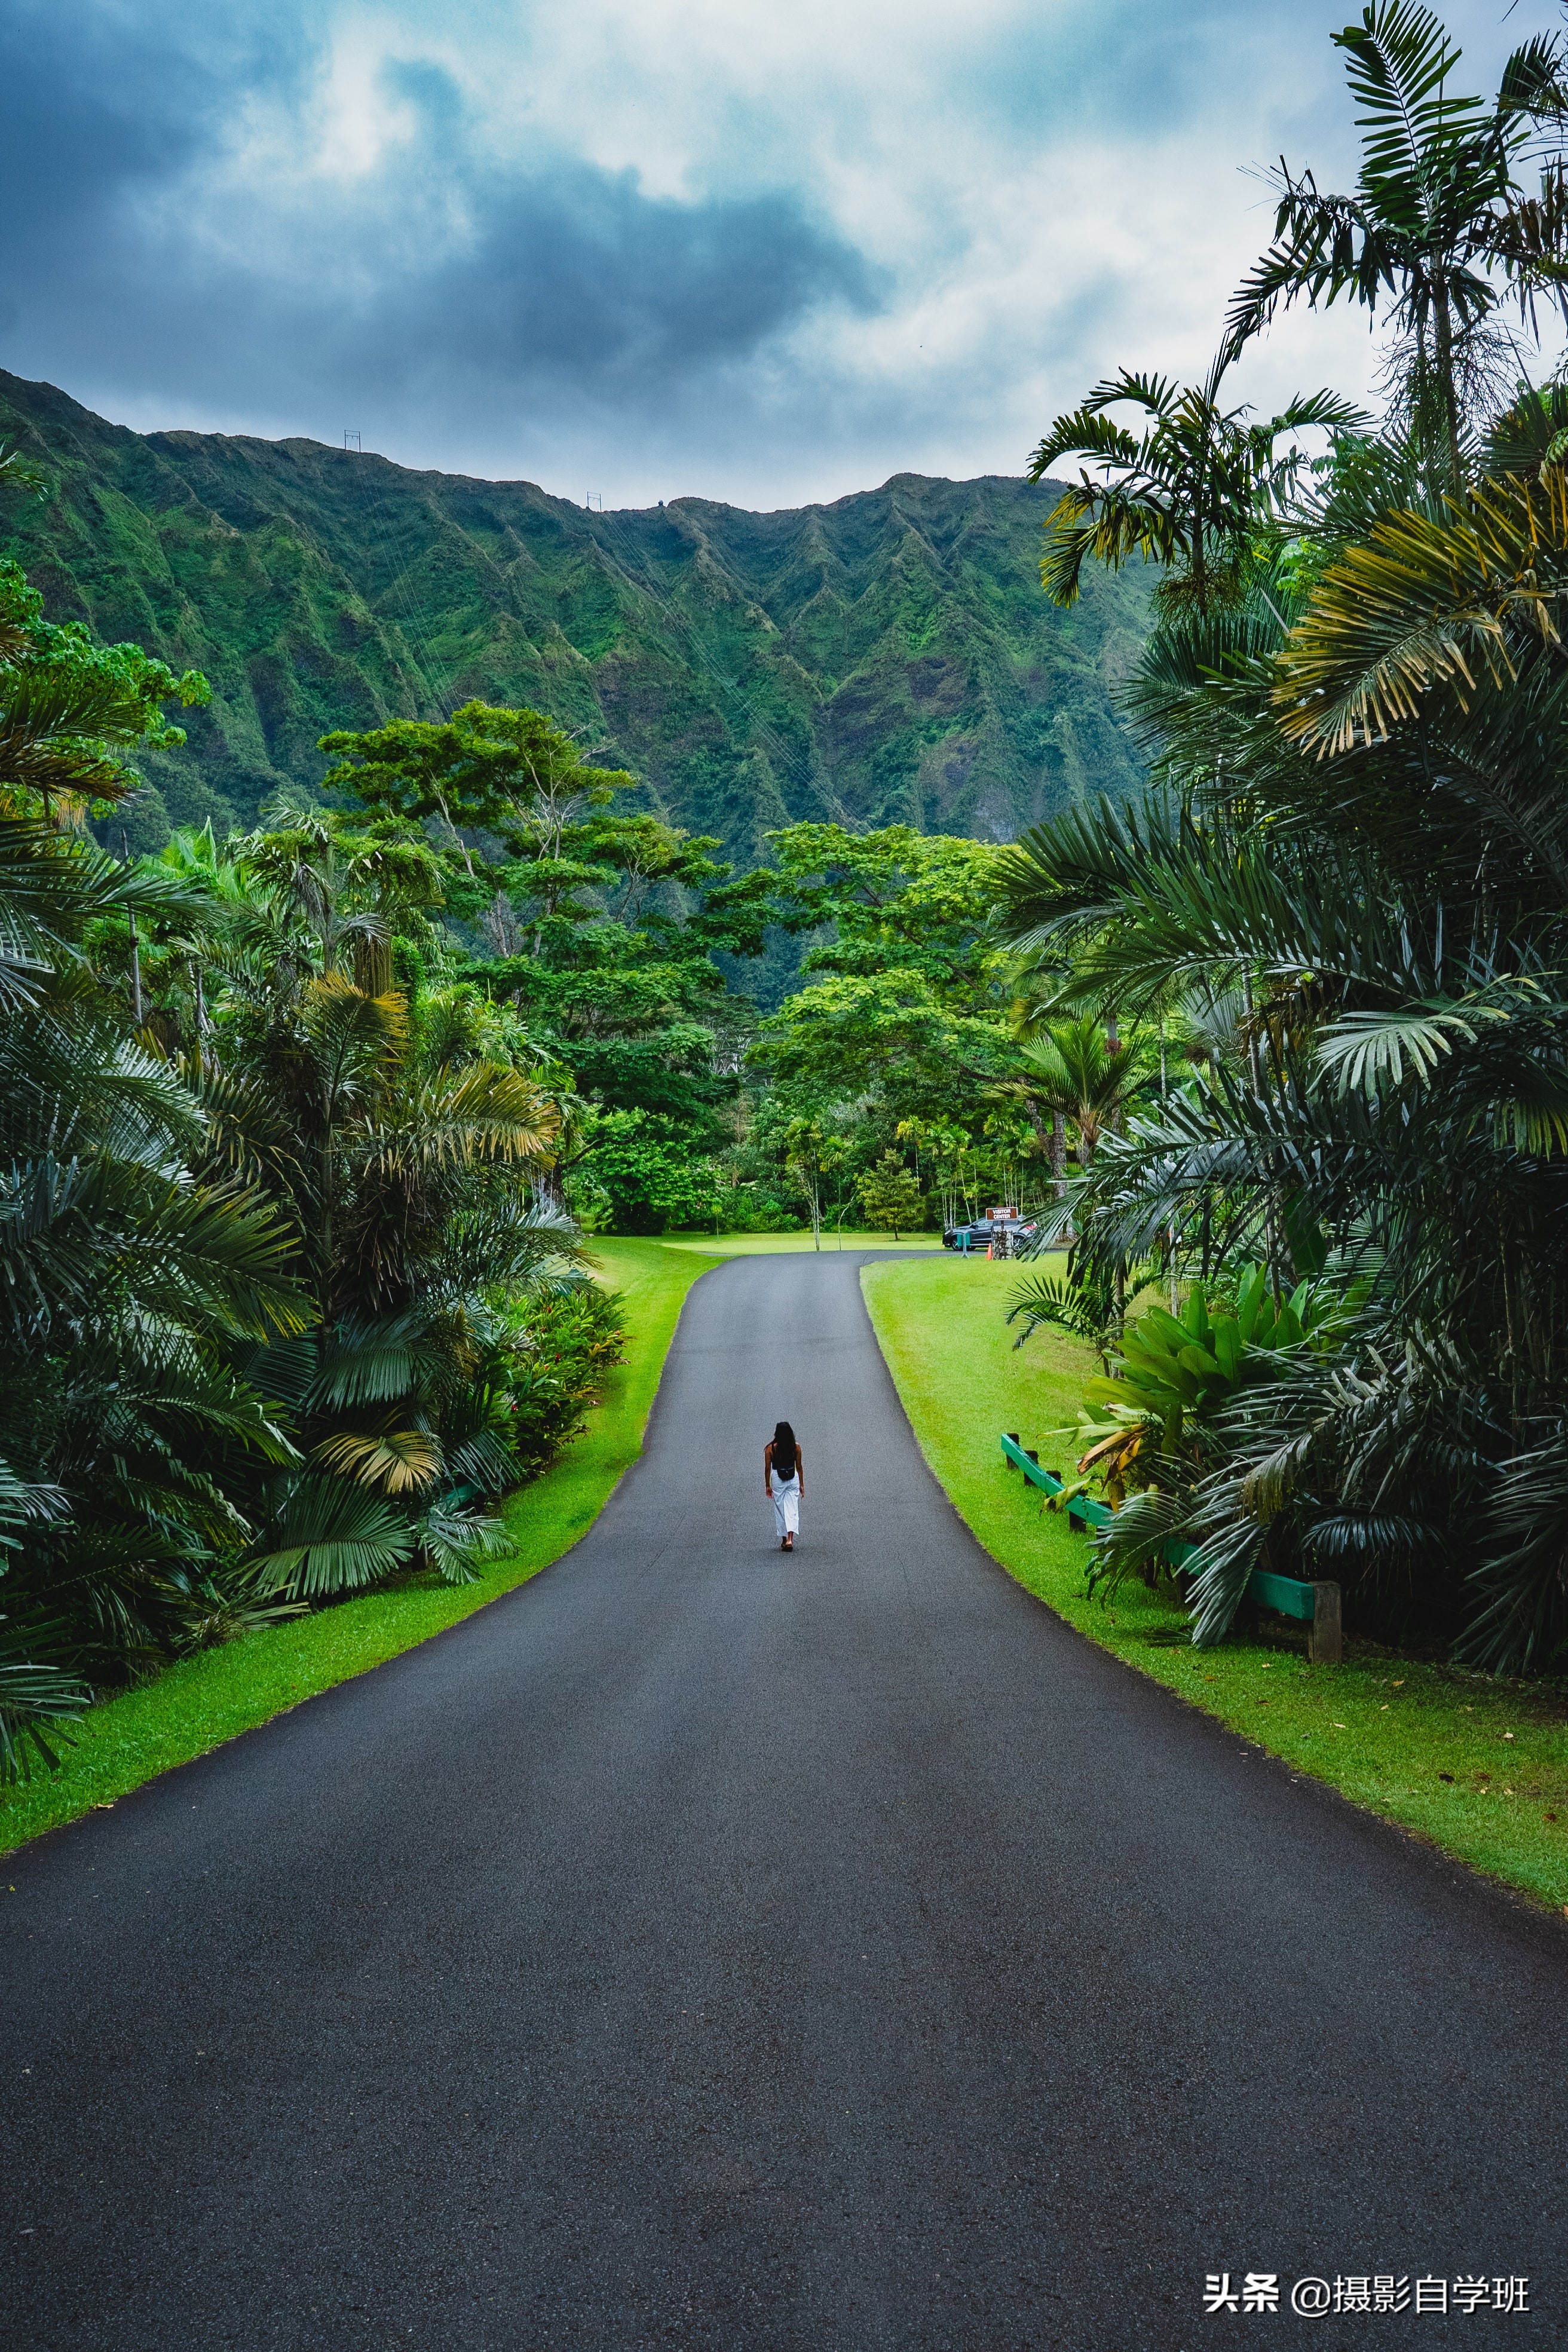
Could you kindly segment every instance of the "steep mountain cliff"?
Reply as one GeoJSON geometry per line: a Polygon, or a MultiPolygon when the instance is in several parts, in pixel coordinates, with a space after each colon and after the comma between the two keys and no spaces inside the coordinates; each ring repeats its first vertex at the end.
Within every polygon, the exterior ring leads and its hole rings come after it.
{"type": "Polygon", "coordinates": [[[1136,756],[1110,699],[1146,626],[1146,578],[1089,572],[1081,605],[1065,614],[1047,604],[1037,581],[1039,534],[1056,490],[998,476],[960,483],[910,475],[824,506],[760,514],[689,497],[650,510],[586,511],[524,482],[491,482],[411,469],[321,444],[177,432],[143,436],[102,421],[56,389],[0,373],[0,433],[47,472],[48,499],[5,493],[0,534],[44,592],[51,618],[82,617],[108,640],[130,638],[212,680],[211,709],[192,714],[187,750],[146,762],[156,787],[133,822],[141,845],[152,846],[170,822],[245,823],[280,781],[315,782],[322,732],[447,709],[470,696],[545,709],[645,779],[657,807],[749,858],[770,826],[829,815],[859,826],[896,822],[998,839],[1088,790],[1125,791],[1137,778],[1136,756]]]}

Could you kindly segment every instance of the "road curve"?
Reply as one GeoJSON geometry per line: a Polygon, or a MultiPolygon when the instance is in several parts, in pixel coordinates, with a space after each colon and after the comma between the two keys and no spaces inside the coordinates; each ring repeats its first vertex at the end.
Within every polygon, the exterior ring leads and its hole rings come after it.
{"type": "Polygon", "coordinates": [[[871,1336],[850,1254],[735,1260],[689,1297],[642,1459],[579,1548],[532,1583],[432,1642],[26,1850],[0,1869],[5,1966],[4,2336],[36,2352],[300,2352],[396,2345],[426,2352],[1170,2352],[1233,2336],[1340,2345],[1568,2341],[1563,2063],[1568,1937],[1265,1759],[1064,1628],[978,1550],[923,1466],[871,1336]],[[1205,2273],[1317,2275],[1530,2276],[1531,2311],[1430,2318],[1203,2315],[1205,2273]],[[761,1493],[760,1448],[781,1412],[801,1432],[807,1480],[802,1550],[780,1556],[761,1493]]]}

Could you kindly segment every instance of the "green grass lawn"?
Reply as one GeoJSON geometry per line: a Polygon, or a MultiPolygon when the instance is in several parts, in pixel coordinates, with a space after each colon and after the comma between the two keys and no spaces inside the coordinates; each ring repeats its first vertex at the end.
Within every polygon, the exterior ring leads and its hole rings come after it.
{"type": "Polygon", "coordinates": [[[430,1578],[361,1597],[197,1655],[89,1711],[57,1773],[37,1772],[29,1783],[0,1792],[0,1852],[114,1799],[155,1776],[423,1641],[526,1580],[564,1553],[591,1526],[621,1475],[636,1460],[683,1298],[713,1259],[688,1252],[670,1254],[658,1241],[603,1240],[593,1244],[600,1277],[622,1294],[626,1310],[624,1360],[607,1376],[585,1432],[556,1465],[510,1499],[504,1513],[516,1549],[489,1565],[479,1583],[455,1589],[430,1578]]]}
{"type": "Polygon", "coordinates": [[[1020,1269],[944,1255],[941,1260],[892,1261],[863,1268],[861,1281],[875,1329],[925,1457],[973,1534],[1004,1568],[1079,1631],[1289,1762],[1470,1865],[1549,1904],[1568,1909],[1568,1704],[1562,1685],[1501,1682],[1400,1656],[1350,1634],[1343,1665],[1309,1666],[1303,1629],[1285,1628],[1205,1652],[1152,1645],[1150,1634],[1183,1622],[1179,1612],[1132,1581],[1108,1604],[1084,1595],[1089,1543],[1002,1462],[998,1433],[1016,1430],[1049,1468],[1068,1467],[1071,1439],[1046,1434],[1074,1424],[1083,1381],[1096,1365],[1083,1344],[1043,1331],[1016,1352],[1003,1317],[1020,1269]]]}
{"type": "MultiPolygon", "coordinates": [[[[812,1251],[814,1236],[808,1232],[770,1234],[679,1235],[667,1238],[662,1245],[668,1249],[723,1256],[812,1251]]],[[[886,1234],[847,1231],[841,1235],[824,1228],[821,1243],[822,1251],[895,1248],[922,1251],[942,1250],[941,1234],[906,1235],[897,1241],[886,1234]]]]}

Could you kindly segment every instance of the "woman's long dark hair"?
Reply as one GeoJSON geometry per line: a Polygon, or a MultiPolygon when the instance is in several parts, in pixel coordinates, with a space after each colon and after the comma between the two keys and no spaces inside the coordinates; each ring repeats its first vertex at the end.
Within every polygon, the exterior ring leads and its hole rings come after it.
{"type": "Polygon", "coordinates": [[[797,1448],[794,1432],[789,1422],[781,1420],[776,1425],[773,1442],[773,1467],[782,1478],[787,1478],[794,1475],[796,1466],[797,1448]]]}

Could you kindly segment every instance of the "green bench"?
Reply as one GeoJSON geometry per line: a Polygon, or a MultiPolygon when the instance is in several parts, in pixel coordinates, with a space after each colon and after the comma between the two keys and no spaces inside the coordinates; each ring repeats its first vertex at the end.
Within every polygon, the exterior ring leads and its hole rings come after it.
{"type": "MultiPolygon", "coordinates": [[[[1306,1622],[1309,1629],[1309,1659],[1315,1663],[1341,1663],[1342,1656],[1342,1595],[1338,1582],[1298,1580],[1256,1570],[1248,1579],[1246,1598],[1258,1605],[1306,1622]]],[[[1041,1466],[1037,1452],[1022,1447],[1017,1432],[1001,1434],[1001,1449],[1007,1465],[1020,1469],[1028,1482],[1048,1495],[1060,1495],[1065,1483],[1053,1472],[1041,1466]]],[[[1084,1496],[1076,1496],[1066,1506],[1069,1524],[1086,1530],[1108,1524],[1113,1515],[1109,1506],[1084,1496]]],[[[1172,1545],[1165,1555],[1173,1567],[1180,1567],[1192,1551],[1192,1546],[1172,1545]]]]}

